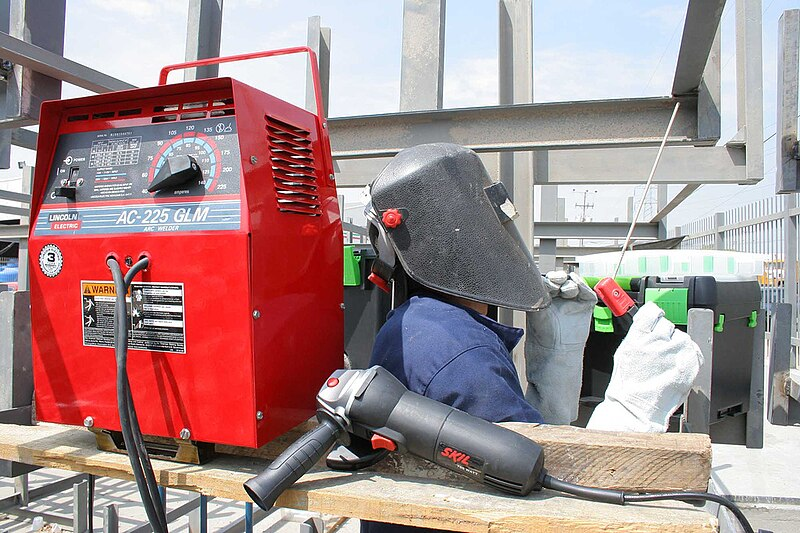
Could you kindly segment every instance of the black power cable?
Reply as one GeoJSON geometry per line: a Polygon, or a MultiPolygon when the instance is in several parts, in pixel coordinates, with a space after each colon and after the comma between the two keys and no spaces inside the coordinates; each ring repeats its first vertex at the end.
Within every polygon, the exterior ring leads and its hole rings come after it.
{"type": "Polygon", "coordinates": [[[542,487],[570,494],[588,500],[621,505],[632,503],[667,500],[688,501],[710,501],[726,507],[735,516],[746,533],[754,533],[754,530],[741,510],[730,500],[720,495],[700,492],[682,492],[644,493],[639,494],[613,490],[588,487],[567,482],[543,473],[542,487]]]}
{"type": "Polygon", "coordinates": [[[136,274],[147,267],[149,263],[148,258],[142,258],[130,268],[124,278],[118,261],[112,257],[107,259],[107,265],[111,271],[116,291],[115,324],[115,353],[117,368],[117,398],[121,429],[125,445],[143,505],[151,525],[156,533],[168,533],[166,516],[148,454],[144,444],[136,413],[127,372],[128,319],[127,306],[125,298],[131,283],[136,274]]]}

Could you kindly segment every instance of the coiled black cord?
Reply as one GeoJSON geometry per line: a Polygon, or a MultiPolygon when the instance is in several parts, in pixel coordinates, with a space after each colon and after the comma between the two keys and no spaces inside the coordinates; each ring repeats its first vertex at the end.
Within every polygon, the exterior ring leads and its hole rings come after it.
{"type": "Polygon", "coordinates": [[[129,287],[134,277],[149,264],[148,258],[142,258],[130,268],[127,274],[123,277],[120,265],[115,258],[109,258],[106,263],[112,274],[116,291],[115,324],[115,354],[117,370],[117,398],[121,430],[134,476],[146,513],[155,533],[168,533],[166,516],[148,454],[144,444],[131,392],[127,371],[128,319],[126,297],[129,287]]]}
{"type": "Polygon", "coordinates": [[[548,474],[544,473],[542,480],[542,487],[570,494],[588,500],[621,505],[633,503],[668,500],[673,500],[689,502],[694,501],[710,501],[726,507],[735,516],[746,533],[754,533],[753,529],[745,516],[735,503],[725,497],[714,494],[701,492],[680,492],[644,493],[639,494],[613,490],[588,487],[567,482],[553,477],[548,474]]]}

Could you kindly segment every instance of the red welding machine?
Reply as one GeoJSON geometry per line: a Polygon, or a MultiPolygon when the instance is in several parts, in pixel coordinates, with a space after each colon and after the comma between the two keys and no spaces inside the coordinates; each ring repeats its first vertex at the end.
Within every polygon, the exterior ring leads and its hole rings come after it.
{"type": "MultiPolygon", "coordinates": [[[[150,260],[148,268],[134,280],[127,295],[129,340],[128,375],[143,434],[199,442],[257,447],[311,417],[318,385],[343,363],[342,230],[325,119],[228,77],[165,85],[168,71],[202,64],[290,53],[308,53],[316,75],[316,60],[311,49],[302,47],[165,67],[160,86],[43,103],[33,190],[30,239],[33,345],[37,420],[90,427],[112,433],[120,430],[115,389],[114,304],[116,293],[106,261],[113,256],[125,269],[144,256],[150,260]]],[[[318,79],[315,74],[316,110],[322,110],[318,79]]]]}

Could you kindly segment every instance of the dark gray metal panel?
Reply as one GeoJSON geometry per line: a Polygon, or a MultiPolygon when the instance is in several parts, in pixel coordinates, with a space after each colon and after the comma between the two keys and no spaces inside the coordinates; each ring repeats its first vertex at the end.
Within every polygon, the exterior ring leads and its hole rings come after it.
{"type": "Polygon", "coordinates": [[[400,105],[402,111],[436,109],[441,109],[443,100],[444,54],[445,19],[446,0],[403,0],[403,22],[400,105]]]}
{"type": "Polygon", "coordinates": [[[776,194],[800,191],[800,167],[798,159],[798,133],[797,128],[798,106],[798,71],[800,67],[800,9],[784,11],[779,20],[779,31],[777,77],[777,109],[776,194]]]}
{"type": "MultiPolygon", "coordinates": [[[[329,119],[333,156],[340,159],[383,157],[392,156],[404,148],[428,142],[450,142],[471,148],[477,152],[521,151],[535,149],[606,146],[659,145],[675,105],[675,98],[650,98],[511,105],[377,115],[329,119]]],[[[697,96],[679,97],[682,103],[669,140],[669,144],[713,144],[714,140],[697,139],[697,96]]]]}
{"type": "Polygon", "coordinates": [[[756,327],[754,332],[749,407],[746,417],[746,448],[763,448],[764,432],[764,385],[765,363],[764,359],[765,329],[765,313],[764,309],[759,309],[756,327]]]}
{"type": "Polygon", "coordinates": [[[0,33],[0,56],[12,61],[20,66],[25,66],[32,70],[89,90],[99,93],[136,88],[135,86],[107,75],[36,46],[25,42],[4,33],[0,33]]]}
{"type": "Polygon", "coordinates": [[[770,423],[784,426],[788,424],[789,398],[785,390],[785,384],[789,374],[791,354],[792,312],[792,305],[787,303],[775,304],[772,319],[769,368],[767,374],[768,396],[768,405],[767,417],[770,423]]]}
{"type": "MultiPolygon", "coordinates": [[[[220,52],[223,0],[190,0],[189,5],[185,57],[186,61],[218,57],[220,52]]],[[[218,77],[218,64],[184,70],[184,81],[218,77]]]]}
{"type": "Polygon", "coordinates": [[[5,382],[0,392],[0,409],[7,409],[31,405],[33,394],[33,383],[31,349],[30,300],[30,293],[26,291],[0,292],[0,374],[5,382]]]}
{"type": "Polygon", "coordinates": [[[690,0],[688,5],[676,70],[671,94],[677,95],[691,93],[697,90],[703,76],[704,71],[720,21],[725,4],[725,0],[690,0]]]}

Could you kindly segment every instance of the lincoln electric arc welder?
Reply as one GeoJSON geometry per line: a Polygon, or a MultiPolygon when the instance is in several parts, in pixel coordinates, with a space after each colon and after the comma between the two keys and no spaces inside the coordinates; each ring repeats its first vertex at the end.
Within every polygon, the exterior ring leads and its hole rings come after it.
{"type": "Polygon", "coordinates": [[[165,66],[159,86],[51,102],[42,105],[32,206],[30,239],[33,347],[37,420],[92,427],[101,442],[131,449],[119,436],[131,416],[144,435],[156,437],[163,455],[180,456],[181,446],[210,443],[257,447],[313,416],[318,384],[343,363],[342,232],[330,151],[313,51],[304,47],[165,66]],[[168,71],[192,66],[291,53],[308,53],[315,80],[317,115],[227,77],[166,85],[168,71]]]}

